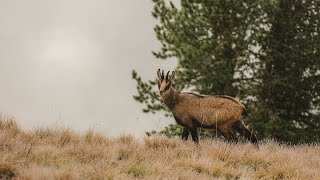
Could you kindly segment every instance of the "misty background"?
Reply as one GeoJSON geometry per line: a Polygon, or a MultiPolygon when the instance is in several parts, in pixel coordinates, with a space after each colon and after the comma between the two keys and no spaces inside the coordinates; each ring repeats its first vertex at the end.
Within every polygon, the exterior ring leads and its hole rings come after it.
{"type": "Polygon", "coordinates": [[[175,121],[160,115],[151,115],[143,114],[141,110],[142,105],[134,101],[132,96],[136,91],[136,83],[131,78],[131,71],[135,68],[144,79],[155,79],[157,68],[172,70],[177,66],[175,60],[165,61],[156,60],[150,51],[156,51],[160,46],[156,39],[153,28],[157,21],[151,17],[152,2],[148,0],[133,1],[129,0],[95,0],[91,1],[79,0],[31,0],[27,1],[17,0],[2,0],[0,4],[0,77],[1,86],[0,91],[0,113],[9,116],[14,116],[19,124],[25,129],[47,126],[69,127],[77,131],[83,131],[90,128],[102,132],[107,135],[112,136],[128,133],[141,137],[145,131],[162,129],[166,125],[175,121]]]}

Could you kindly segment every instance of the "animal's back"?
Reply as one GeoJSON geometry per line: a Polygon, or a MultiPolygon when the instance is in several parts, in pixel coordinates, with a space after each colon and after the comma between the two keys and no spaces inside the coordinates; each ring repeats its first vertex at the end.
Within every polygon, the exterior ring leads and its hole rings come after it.
{"type": "Polygon", "coordinates": [[[234,122],[240,119],[242,112],[244,108],[243,104],[238,100],[229,96],[220,95],[218,96],[207,96],[199,95],[191,93],[185,93],[183,98],[185,102],[181,102],[181,104],[185,104],[181,110],[179,111],[181,116],[188,116],[190,117],[204,127],[212,127],[216,125],[222,125],[228,123],[234,122]]]}
{"type": "MultiPolygon", "coordinates": [[[[203,107],[200,108],[209,107],[215,108],[220,107],[234,107],[245,108],[243,104],[236,98],[230,97],[232,96],[222,95],[217,95],[213,96],[205,95],[200,95],[192,93],[182,93],[182,97],[184,97],[185,101],[195,103],[196,103],[198,100],[200,105],[200,101],[203,107]]],[[[197,104],[192,104],[195,105],[197,104]]]]}

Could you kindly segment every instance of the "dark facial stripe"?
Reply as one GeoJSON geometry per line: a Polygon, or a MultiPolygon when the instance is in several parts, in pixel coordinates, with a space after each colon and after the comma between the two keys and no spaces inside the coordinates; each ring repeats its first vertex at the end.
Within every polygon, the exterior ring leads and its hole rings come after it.
{"type": "Polygon", "coordinates": [[[168,87],[167,85],[163,92],[166,92],[171,86],[171,82],[169,82],[168,87]]]}

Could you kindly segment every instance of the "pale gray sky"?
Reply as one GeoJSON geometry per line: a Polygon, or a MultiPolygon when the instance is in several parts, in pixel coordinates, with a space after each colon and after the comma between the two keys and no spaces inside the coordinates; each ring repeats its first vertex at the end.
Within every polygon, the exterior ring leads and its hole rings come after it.
{"type": "Polygon", "coordinates": [[[159,48],[153,29],[156,22],[151,15],[152,5],[151,0],[93,0],[89,1],[85,0],[0,0],[0,8],[0,111],[4,114],[14,116],[24,129],[30,129],[40,126],[61,126],[70,127],[77,131],[81,131],[92,128],[111,136],[115,136],[124,133],[130,133],[141,137],[146,130],[159,129],[175,120],[165,118],[160,115],[146,115],[141,112],[141,105],[135,102],[132,97],[136,90],[136,84],[131,78],[131,70],[136,69],[145,80],[155,78],[157,68],[174,69],[176,61],[164,61],[156,60],[150,52],[159,48]]]}

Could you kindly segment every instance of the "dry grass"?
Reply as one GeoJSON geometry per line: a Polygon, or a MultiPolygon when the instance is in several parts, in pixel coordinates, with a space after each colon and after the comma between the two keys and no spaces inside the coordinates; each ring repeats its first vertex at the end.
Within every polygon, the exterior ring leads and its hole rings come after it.
{"type": "Polygon", "coordinates": [[[262,143],[258,149],[249,143],[237,144],[229,144],[219,140],[207,141],[201,141],[199,146],[194,145],[191,141],[184,142],[180,140],[161,137],[146,138],[140,141],[129,135],[123,135],[117,138],[108,138],[99,133],[89,130],[83,134],[78,134],[69,129],[63,128],[59,129],[39,128],[29,132],[21,130],[13,118],[0,116],[0,178],[31,179],[145,179],[270,179],[316,179],[320,177],[320,145],[305,145],[293,146],[280,145],[276,142],[270,141],[262,143]]]}

